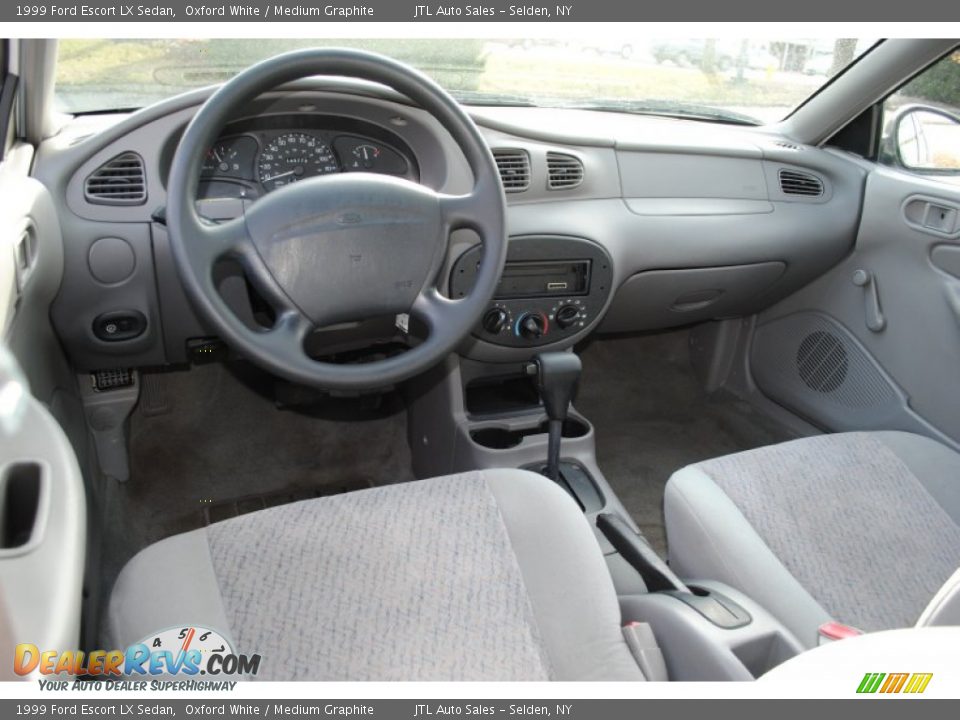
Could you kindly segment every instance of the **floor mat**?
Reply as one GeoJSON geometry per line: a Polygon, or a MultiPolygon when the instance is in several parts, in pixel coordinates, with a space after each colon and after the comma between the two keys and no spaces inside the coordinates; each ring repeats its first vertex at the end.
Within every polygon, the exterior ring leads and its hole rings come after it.
{"type": "Polygon", "coordinates": [[[397,394],[386,395],[379,404],[370,399],[341,399],[277,409],[275,381],[271,376],[243,363],[198,365],[188,371],[160,373],[150,377],[148,402],[134,411],[130,425],[131,479],[126,484],[111,483],[102,510],[107,521],[103,563],[104,587],[109,589],[123,564],[139,550],[163,538],[203,526],[207,522],[258,507],[366,487],[414,479],[406,437],[406,409],[397,394]]]}
{"type": "Polygon", "coordinates": [[[795,435],[782,425],[760,414],[750,405],[726,393],[707,395],[696,379],[689,358],[687,330],[636,336],[592,340],[581,352],[584,368],[576,408],[595,425],[598,464],[615,492],[661,556],[666,554],[662,501],[664,485],[672,472],[686,465],[714,457],[792,439],[795,435]]]}

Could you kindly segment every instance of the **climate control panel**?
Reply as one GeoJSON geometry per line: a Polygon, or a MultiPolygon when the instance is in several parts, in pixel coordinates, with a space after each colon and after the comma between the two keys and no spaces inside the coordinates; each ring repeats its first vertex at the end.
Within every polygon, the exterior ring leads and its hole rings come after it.
{"type": "MultiPolygon", "coordinates": [[[[475,337],[491,343],[510,347],[532,347],[556,343],[575,336],[584,331],[597,319],[609,296],[613,274],[609,256],[600,246],[589,240],[559,236],[523,236],[511,238],[504,272],[494,300],[484,314],[474,332],[475,337]]],[[[452,297],[462,297],[470,291],[475,277],[480,250],[478,246],[463,254],[453,266],[450,287],[452,297]]]]}

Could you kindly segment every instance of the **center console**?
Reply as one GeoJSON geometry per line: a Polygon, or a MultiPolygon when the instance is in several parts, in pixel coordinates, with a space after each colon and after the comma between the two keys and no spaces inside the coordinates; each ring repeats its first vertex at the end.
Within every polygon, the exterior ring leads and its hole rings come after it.
{"type": "MultiPolygon", "coordinates": [[[[536,348],[578,338],[598,319],[610,296],[613,274],[611,258],[601,246],[587,239],[562,236],[522,236],[511,238],[505,268],[493,301],[472,331],[475,338],[501,347],[518,348],[536,348]]],[[[476,246],[459,257],[452,267],[450,278],[450,297],[455,298],[467,296],[475,282],[482,246],[476,246]]]]}
{"type": "MultiPolygon", "coordinates": [[[[428,477],[485,468],[524,468],[547,476],[573,498],[594,530],[621,603],[625,638],[647,636],[638,646],[652,644],[672,680],[750,680],[804,649],[788,630],[760,606],[732,588],[709,582],[688,584],[678,579],[645,539],[597,466],[593,425],[572,404],[580,374],[580,360],[570,349],[598,322],[611,296],[613,272],[610,258],[602,248],[587,239],[559,236],[511,237],[504,272],[494,298],[472,331],[473,345],[409,384],[408,434],[416,477],[428,477]]],[[[482,249],[478,246],[465,251],[451,267],[449,290],[451,298],[463,297],[472,290],[482,249]]],[[[664,679],[664,673],[652,672],[649,679],[664,679]]]]}

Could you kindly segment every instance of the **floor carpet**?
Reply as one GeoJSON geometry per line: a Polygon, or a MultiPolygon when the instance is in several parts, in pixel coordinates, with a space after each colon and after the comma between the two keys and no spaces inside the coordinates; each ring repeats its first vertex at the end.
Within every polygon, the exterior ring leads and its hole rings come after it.
{"type": "Polygon", "coordinates": [[[277,382],[263,372],[241,363],[199,365],[187,371],[160,373],[145,380],[140,403],[130,419],[131,479],[124,484],[112,483],[106,496],[105,527],[112,537],[105,538],[103,565],[104,587],[109,588],[123,564],[140,549],[158,540],[236,514],[280,503],[382,484],[413,479],[407,441],[405,408],[397,395],[387,395],[379,402],[358,398],[319,400],[316,396],[277,382]],[[277,396],[296,404],[278,410],[277,396]]]}
{"type": "Polygon", "coordinates": [[[672,472],[686,465],[717,456],[780,442],[795,437],[788,429],[762,415],[746,403],[726,393],[708,395],[696,379],[689,358],[687,330],[645,335],[594,340],[580,350],[584,369],[576,408],[595,425],[598,464],[617,495],[661,556],[666,552],[662,507],[663,487],[672,472]]]}

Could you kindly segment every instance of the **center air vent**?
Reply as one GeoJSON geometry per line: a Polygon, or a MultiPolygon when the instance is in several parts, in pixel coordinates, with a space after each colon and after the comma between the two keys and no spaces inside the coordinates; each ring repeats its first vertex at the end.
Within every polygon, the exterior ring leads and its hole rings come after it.
{"type": "Polygon", "coordinates": [[[788,170],[779,170],[779,181],[781,189],[784,194],[811,197],[818,197],[822,195],[824,190],[823,183],[819,178],[813,175],[801,172],[788,170]]]}
{"type": "Polygon", "coordinates": [[[144,165],[142,158],[137,153],[127,152],[113,158],[96,169],[85,181],[84,191],[87,202],[105,205],[138,205],[146,202],[146,185],[144,165]]]}
{"type": "Polygon", "coordinates": [[[493,153],[502,181],[505,191],[509,193],[526,191],[530,184],[530,159],[526,151],[517,149],[494,149],[493,153]]]}
{"type": "Polygon", "coordinates": [[[547,186],[549,190],[558,190],[574,188],[582,183],[584,176],[584,170],[582,162],[574,156],[555,152],[547,152],[548,179],[547,186]]]}

